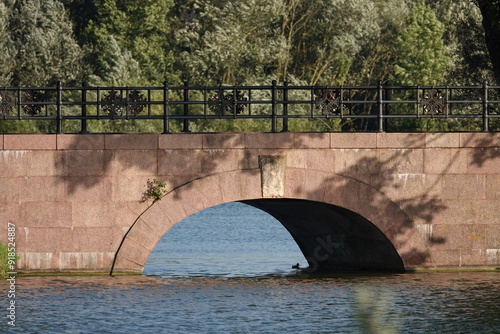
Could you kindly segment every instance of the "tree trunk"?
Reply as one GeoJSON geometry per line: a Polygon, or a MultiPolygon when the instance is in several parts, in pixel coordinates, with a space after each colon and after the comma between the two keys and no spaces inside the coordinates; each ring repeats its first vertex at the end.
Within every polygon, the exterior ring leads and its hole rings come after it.
{"type": "Polygon", "coordinates": [[[490,57],[496,82],[496,84],[500,84],[500,0],[475,0],[475,1],[481,12],[483,18],[482,22],[485,32],[485,39],[490,57]]]}

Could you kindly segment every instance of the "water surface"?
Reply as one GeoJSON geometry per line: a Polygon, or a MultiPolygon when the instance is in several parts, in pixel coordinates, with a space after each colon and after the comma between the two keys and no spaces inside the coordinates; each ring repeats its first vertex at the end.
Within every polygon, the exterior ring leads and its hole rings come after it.
{"type": "MultiPolygon", "coordinates": [[[[374,329],[373,333],[389,332],[412,333],[500,333],[500,273],[448,273],[337,275],[321,278],[307,278],[290,267],[298,261],[305,266],[305,260],[287,232],[276,220],[254,208],[238,203],[230,203],[197,213],[175,226],[158,244],[147,263],[143,276],[57,277],[19,277],[16,282],[16,328],[10,328],[5,317],[0,330],[24,333],[324,333],[368,333],[367,328],[374,329]]],[[[7,307],[7,285],[5,281],[5,306],[7,307]]]]}

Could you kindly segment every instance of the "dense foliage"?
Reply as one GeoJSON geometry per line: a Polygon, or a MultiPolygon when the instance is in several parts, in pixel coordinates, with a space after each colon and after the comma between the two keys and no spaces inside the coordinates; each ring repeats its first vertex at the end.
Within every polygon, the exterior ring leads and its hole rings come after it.
{"type": "Polygon", "coordinates": [[[349,84],[356,85],[374,84],[380,80],[397,85],[440,84],[480,84],[484,80],[500,82],[500,52],[498,40],[500,35],[500,1],[438,0],[169,0],[4,0],[0,5],[0,87],[33,86],[54,86],[58,80],[67,85],[79,85],[83,82],[93,85],[161,85],[166,81],[173,86],[188,81],[193,84],[269,84],[272,80],[287,81],[292,84],[329,85],[349,84]]]}

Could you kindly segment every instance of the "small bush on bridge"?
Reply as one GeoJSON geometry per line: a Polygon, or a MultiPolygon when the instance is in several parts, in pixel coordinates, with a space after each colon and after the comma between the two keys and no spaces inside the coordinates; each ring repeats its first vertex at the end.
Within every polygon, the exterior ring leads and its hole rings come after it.
{"type": "Polygon", "coordinates": [[[153,179],[153,181],[148,180],[148,188],[146,192],[146,194],[148,197],[153,199],[153,203],[154,203],[162,199],[169,191],[164,188],[166,187],[165,183],[159,180],[155,179],[153,179]]]}

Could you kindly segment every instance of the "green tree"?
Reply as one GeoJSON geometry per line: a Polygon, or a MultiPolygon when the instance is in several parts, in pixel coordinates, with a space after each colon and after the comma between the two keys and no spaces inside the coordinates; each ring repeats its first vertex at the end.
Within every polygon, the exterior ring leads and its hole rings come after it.
{"type": "Polygon", "coordinates": [[[443,42],[443,35],[445,31],[444,25],[438,20],[433,10],[426,4],[424,0],[417,0],[411,12],[406,25],[403,29],[397,43],[397,50],[398,58],[394,70],[393,81],[398,84],[405,85],[435,85],[442,82],[445,73],[450,64],[449,57],[443,42]]]}
{"type": "Polygon", "coordinates": [[[0,3],[0,36],[4,36],[0,40],[0,50],[3,50],[0,54],[0,86],[10,86],[11,82],[12,73],[15,62],[15,51],[12,40],[10,35],[9,26],[9,20],[12,8],[6,3],[0,3]]]}
{"type": "MultiPolygon", "coordinates": [[[[147,82],[153,84],[159,84],[166,80],[175,80],[173,65],[173,55],[170,45],[170,39],[171,33],[168,18],[168,14],[173,4],[173,0],[147,1],[113,0],[94,0],[94,10],[90,11],[89,21],[79,23],[79,27],[84,31],[81,41],[87,45],[89,52],[87,59],[90,65],[93,75],[100,77],[103,82],[109,77],[110,57],[110,52],[116,51],[114,57],[121,58],[120,54],[127,54],[130,61],[137,63],[142,75],[135,78],[136,84],[147,82]],[[114,50],[107,51],[108,47],[114,50]]],[[[80,9],[86,2],[81,2],[80,9]]],[[[137,75],[132,73],[128,76],[137,75]]]]}
{"type": "Polygon", "coordinates": [[[175,12],[178,16],[176,23],[176,37],[178,48],[177,66],[182,70],[184,79],[192,83],[209,84],[241,84],[245,83],[270,82],[276,65],[277,55],[280,51],[281,42],[279,38],[279,22],[282,9],[282,2],[270,0],[243,0],[238,2],[205,0],[195,0],[188,3],[189,7],[183,7],[187,4],[179,2],[175,12]]]}
{"type": "Polygon", "coordinates": [[[434,0],[430,2],[430,6],[434,8],[437,18],[445,25],[445,32],[443,36],[444,43],[449,53],[451,60],[451,65],[446,72],[445,82],[450,85],[476,85],[482,83],[483,80],[494,81],[491,62],[485,40],[485,32],[481,22],[482,19],[480,10],[475,3],[469,0],[434,0]]]}
{"type": "Polygon", "coordinates": [[[77,80],[81,71],[82,52],[74,37],[72,25],[68,15],[61,2],[53,0],[37,0],[31,1],[25,0],[16,2],[9,23],[9,31],[15,51],[11,70],[12,74],[11,84],[17,86],[35,86],[54,85],[58,81],[62,81],[68,84],[77,80]]]}

